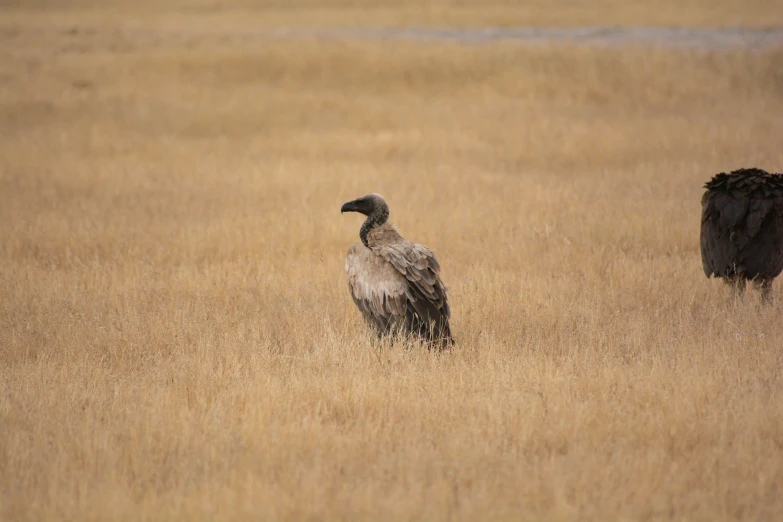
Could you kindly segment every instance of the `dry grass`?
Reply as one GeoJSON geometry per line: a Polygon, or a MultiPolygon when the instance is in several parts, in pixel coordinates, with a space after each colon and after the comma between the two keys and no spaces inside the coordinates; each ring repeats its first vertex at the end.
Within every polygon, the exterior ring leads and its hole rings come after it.
{"type": "Polygon", "coordinates": [[[304,43],[178,47],[174,44],[132,47],[115,34],[41,32],[19,28],[0,49],[0,515],[4,520],[777,520],[783,518],[783,367],[781,307],[760,308],[753,293],[732,307],[721,284],[703,277],[698,246],[700,185],[715,172],[748,165],[778,170],[783,163],[783,54],[691,54],[657,51],[304,43]],[[371,191],[385,194],[402,234],[437,251],[450,289],[457,349],[441,356],[404,346],[374,347],[346,290],[343,256],[358,232],[359,218],[338,213],[342,202],[371,191]]]}

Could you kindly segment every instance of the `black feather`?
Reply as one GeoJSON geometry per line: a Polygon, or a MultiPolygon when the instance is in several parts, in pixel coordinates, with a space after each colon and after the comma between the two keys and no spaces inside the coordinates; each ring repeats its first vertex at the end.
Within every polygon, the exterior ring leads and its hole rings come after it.
{"type": "Polygon", "coordinates": [[[760,169],[737,169],[729,173],[719,173],[703,186],[706,190],[702,198],[702,219],[700,237],[700,245],[705,276],[731,279],[758,280],[768,284],[783,271],[783,175],[769,173],[760,169]]]}

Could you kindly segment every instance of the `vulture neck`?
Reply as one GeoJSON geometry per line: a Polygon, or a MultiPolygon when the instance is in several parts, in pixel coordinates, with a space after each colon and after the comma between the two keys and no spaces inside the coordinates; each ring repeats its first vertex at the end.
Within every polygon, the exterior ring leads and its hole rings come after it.
{"type": "Polygon", "coordinates": [[[368,235],[371,230],[386,223],[389,216],[389,208],[385,205],[377,206],[364,222],[360,230],[360,239],[365,246],[369,248],[368,239],[368,235]]]}

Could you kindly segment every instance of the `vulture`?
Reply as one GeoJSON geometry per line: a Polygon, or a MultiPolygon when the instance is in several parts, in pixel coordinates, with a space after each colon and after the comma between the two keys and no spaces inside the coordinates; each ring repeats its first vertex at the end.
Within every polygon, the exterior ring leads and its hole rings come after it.
{"type": "Polygon", "coordinates": [[[735,297],[743,294],[747,280],[751,280],[759,290],[764,301],[769,302],[772,297],[772,281],[783,271],[783,174],[772,174],[758,168],[748,168],[717,174],[704,185],[705,191],[701,200],[702,212],[700,243],[704,271],[706,276],[721,278],[732,287],[735,297]]]}
{"type": "Polygon", "coordinates": [[[353,243],[348,250],[345,265],[349,289],[354,302],[368,323],[373,327],[380,338],[389,335],[403,335],[423,340],[430,347],[446,348],[454,343],[449,326],[450,310],[447,298],[447,288],[441,279],[439,262],[433,252],[425,246],[405,240],[389,221],[389,208],[383,197],[377,194],[370,194],[341,205],[341,213],[356,212],[367,216],[360,229],[359,235],[361,242],[353,243]]]}

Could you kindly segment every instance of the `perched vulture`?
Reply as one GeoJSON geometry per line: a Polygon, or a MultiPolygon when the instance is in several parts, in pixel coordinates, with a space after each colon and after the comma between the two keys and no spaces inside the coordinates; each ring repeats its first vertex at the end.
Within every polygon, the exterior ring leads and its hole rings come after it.
{"type": "Polygon", "coordinates": [[[771,174],[759,169],[751,168],[718,174],[705,184],[706,191],[702,198],[702,216],[700,242],[704,272],[708,278],[712,276],[722,278],[732,286],[735,295],[742,295],[747,280],[752,280],[766,302],[771,299],[772,281],[783,271],[783,174],[771,174]]]}
{"type": "Polygon", "coordinates": [[[442,348],[453,344],[449,323],[450,310],[447,298],[447,289],[440,277],[440,266],[433,252],[428,247],[405,240],[388,220],[389,208],[385,200],[379,194],[370,194],[344,204],[340,212],[357,212],[367,216],[359,231],[361,242],[352,244],[348,251],[345,265],[350,293],[355,303],[368,323],[374,327],[379,336],[399,334],[413,336],[442,348]]]}

